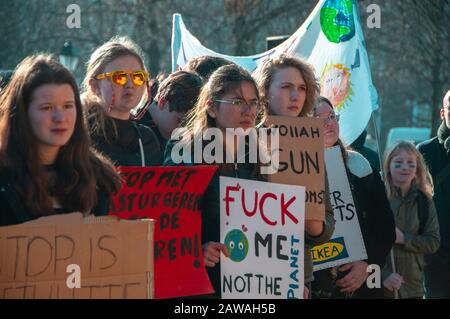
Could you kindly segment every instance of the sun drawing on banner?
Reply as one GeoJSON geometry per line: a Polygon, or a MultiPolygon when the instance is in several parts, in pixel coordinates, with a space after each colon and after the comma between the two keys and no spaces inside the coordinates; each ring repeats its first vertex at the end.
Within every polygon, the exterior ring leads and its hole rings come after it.
{"type": "Polygon", "coordinates": [[[351,97],[353,92],[352,88],[352,84],[350,78],[351,73],[349,68],[345,68],[343,64],[327,64],[324,68],[321,75],[320,82],[320,92],[321,96],[328,98],[335,108],[339,111],[341,111],[347,101],[351,101],[351,97]]]}
{"type": "Polygon", "coordinates": [[[247,255],[249,246],[247,238],[241,230],[237,229],[233,229],[226,235],[225,240],[225,244],[230,254],[230,259],[235,262],[240,262],[245,259],[247,255]]]}
{"type": "Polygon", "coordinates": [[[337,43],[348,41],[355,35],[355,27],[353,11],[353,4],[352,0],[327,0],[321,9],[320,14],[320,22],[322,27],[322,31],[330,42],[337,43]]]}

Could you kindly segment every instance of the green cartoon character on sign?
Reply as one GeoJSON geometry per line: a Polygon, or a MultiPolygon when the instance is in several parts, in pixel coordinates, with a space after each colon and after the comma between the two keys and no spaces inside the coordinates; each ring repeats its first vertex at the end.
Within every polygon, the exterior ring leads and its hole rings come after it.
{"type": "Polygon", "coordinates": [[[249,247],[247,238],[241,230],[237,229],[233,229],[226,235],[225,240],[225,244],[230,254],[229,258],[235,262],[240,262],[246,258],[248,251],[248,247],[249,247]]]}

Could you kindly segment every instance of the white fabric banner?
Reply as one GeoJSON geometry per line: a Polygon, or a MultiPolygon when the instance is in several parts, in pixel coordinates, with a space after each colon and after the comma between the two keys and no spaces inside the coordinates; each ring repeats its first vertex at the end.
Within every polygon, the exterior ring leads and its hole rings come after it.
{"type": "Polygon", "coordinates": [[[355,0],[320,0],[313,11],[299,29],[284,42],[275,48],[260,54],[249,56],[234,56],[224,55],[213,51],[203,46],[199,40],[190,33],[184,24],[180,14],[174,14],[173,19],[172,42],[172,71],[182,68],[191,58],[203,55],[218,56],[234,62],[252,72],[260,61],[267,57],[274,56],[284,53],[305,59],[315,67],[316,76],[321,86],[321,94],[331,100],[337,113],[341,116],[340,124],[341,138],[346,144],[350,144],[361,134],[368,124],[372,110],[378,109],[378,98],[376,90],[372,84],[370,68],[364,41],[357,4],[355,0]]]}

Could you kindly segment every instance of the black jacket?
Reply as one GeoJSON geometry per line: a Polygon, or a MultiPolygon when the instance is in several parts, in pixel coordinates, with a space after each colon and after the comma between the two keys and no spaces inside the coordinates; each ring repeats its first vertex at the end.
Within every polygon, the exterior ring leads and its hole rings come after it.
{"type": "Polygon", "coordinates": [[[97,134],[90,134],[95,148],[111,159],[116,166],[142,166],[141,149],[140,151],[139,138],[142,142],[145,162],[145,166],[158,166],[162,164],[162,156],[159,142],[157,137],[150,127],[138,124],[131,120],[122,120],[114,119],[118,133],[118,139],[110,144],[104,137],[97,134]]]}
{"type": "Polygon", "coordinates": [[[439,175],[447,165],[450,165],[450,138],[448,132],[443,132],[442,125],[438,132],[438,136],[426,141],[420,143],[417,147],[422,154],[433,178],[434,183],[435,185],[433,198],[438,218],[440,228],[441,244],[437,253],[431,256],[427,256],[427,263],[431,263],[437,265],[450,265],[450,174],[439,183],[436,179],[440,179],[439,175]]]}
{"type": "MultiPolygon", "coordinates": [[[[43,216],[38,216],[34,214],[26,208],[25,204],[20,196],[11,184],[11,179],[6,171],[0,172],[0,226],[8,226],[22,223],[36,219],[43,216]]],[[[108,215],[110,197],[107,193],[99,189],[97,189],[98,202],[91,212],[93,214],[98,216],[108,215]]],[[[62,207],[62,208],[54,211],[49,214],[50,215],[69,213],[74,212],[62,207]]]]}
{"type": "MultiPolygon", "coordinates": [[[[393,213],[388,199],[386,193],[384,184],[381,179],[380,174],[359,154],[355,152],[348,152],[348,157],[346,164],[348,178],[356,208],[358,218],[368,258],[365,260],[369,265],[376,264],[382,269],[385,265],[386,259],[395,241],[395,223],[393,213]]],[[[318,282],[313,282],[313,291],[327,290],[330,294],[327,298],[341,298],[345,297],[339,291],[340,288],[333,287],[329,268],[315,273],[314,275],[318,282]]],[[[354,298],[383,298],[383,289],[369,289],[365,283],[353,295],[354,298]]],[[[346,273],[338,273],[338,277],[334,280],[338,280],[346,275],[346,273]]]]}

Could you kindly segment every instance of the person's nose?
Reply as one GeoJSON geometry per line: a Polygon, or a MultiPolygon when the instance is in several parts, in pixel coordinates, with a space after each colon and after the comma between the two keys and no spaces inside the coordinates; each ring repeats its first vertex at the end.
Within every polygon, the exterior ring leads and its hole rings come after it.
{"type": "Polygon", "coordinates": [[[133,83],[131,74],[127,74],[127,81],[125,85],[126,88],[132,88],[134,87],[134,83],[133,83]]]}
{"type": "Polygon", "coordinates": [[[55,107],[52,114],[53,121],[57,122],[61,122],[64,121],[65,117],[65,112],[63,108],[55,107]]]}
{"type": "Polygon", "coordinates": [[[295,101],[296,100],[298,99],[299,93],[297,89],[293,88],[290,93],[290,96],[291,100],[295,101]]]}
{"type": "Polygon", "coordinates": [[[256,115],[256,108],[251,105],[251,103],[249,103],[245,102],[241,110],[243,115],[246,116],[251,116],[256,115]]]}

